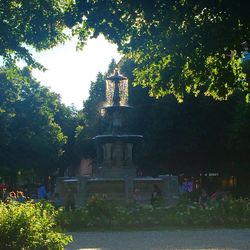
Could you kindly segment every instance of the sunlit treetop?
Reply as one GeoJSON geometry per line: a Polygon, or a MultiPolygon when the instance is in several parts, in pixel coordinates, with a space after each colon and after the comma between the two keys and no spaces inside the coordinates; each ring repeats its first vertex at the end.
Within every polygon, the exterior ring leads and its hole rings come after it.
{"type": "Polygon", "coordinates": [[[146,1],[118,0],[105,1],[101,0],[49,1],[31,0],[33,1],[8,1],[8,5],[1,1],[0,14],[0,38],[1,42],[0,53],[7,58],[15,56],[22,57],[32,64],[33,62],[26,50],[24,44],[32,45],[38,49],[49,48],[59,43],[64,42],[67,37],[63,31],[65,27],[70,28],[73,35],[77,35],[79,39],[79,47],[83,46],[89,35],[96,37],[100,34],[104,34],[106,38],[118,45],[119,49],[126,56],[134,59],[137,65],[134,71],[135,79],[134,83],[149,87],[151,96],[159,97],[169,94],[175,94],[178,100],[182,101],[184,92],[189,92],[195,95],[202,93],[210,95],[219,100],[226,99],[237,90],[244,91],[249,101],[249,80],[242,68],[241,59],[243,51],[242,42],[249,41],[250,35],[249,27],[250,17],[246,1],[241,0],[237,1],[220,0],[216,1],[206,0],[202,1],[186,0],[165,1],[161,0],[146,1]]]}
{"type": "Polygon", "coordinates": [[[10,63],[20,58],[26,61],[30,65],[37,67],[40,67],[35,62],[27,49],[27,45],[34,47],[38,50],[47,49],[65,41],[68,36],[63,32],[64,24],[64,15],[66,10],[69,6],[69,1],[57,0],[31,0],[27,1],[23,0],[10,0],[6,1],[0,0],[0,53],[4,58],[5,62],[10,63]]]}

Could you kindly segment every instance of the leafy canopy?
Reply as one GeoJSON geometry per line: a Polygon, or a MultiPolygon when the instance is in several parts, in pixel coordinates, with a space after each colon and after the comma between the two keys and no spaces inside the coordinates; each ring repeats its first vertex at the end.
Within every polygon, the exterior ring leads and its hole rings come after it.
{"type": "Polygon", "coordinates": [[[188,0],[154,0],[150,1],[114,0],[106,1],[98,0],[52,1],[48,0],[42,1],[37,0],[25,1],[10,0],[6,2],[0,1],[0,54],[4,56],[6,62],[10,62],[18,58],[24,59],[31,65],[38,67],[27,50],[25,45],[31,45],[39,50],[49,48],[63,42],[68,38],[64,30],[69,27],[72,35],[78,36],[79,47],[83,46],[90,34],[95,37],[102,33],[111,41],[117,43],[120,49],[126,56],[134,59],[138,65],[134,71],[135,79],[134,83],[149,87],[151,96],[159,97],[169,94],[174,94],[180,102],[184,98],[184,92],[192,93],[197,96],[200,92],[220,100],[227,99],[237,88],[244,92],[249,101],[249,80],[241,65],[242,42],[247,41],[250,36],[249,31],[250,17],[245,0],[231,1],[224,0],[214,1],[206,0],[202,1],[188,0]]]}
{"type": "Polygon", "coordinates": [[[67,135],[71,136],[69,131],[74,128],[73,113],[71,110],[66,108],[61,104],[59,96],[51,91],[47,88],[42,86],[31,77],[30,72],[26,69],[19,72],[20,78],[9,80],[7,76],[8,69],[0,68],[0,138],[1,142],[0,149],[0,153],[1,169],[5,167],[13,170],[22,169],[33,168],[44,174],[56,167],[59,160],[63,154],[65,145],[67,142],[67,135]]]}

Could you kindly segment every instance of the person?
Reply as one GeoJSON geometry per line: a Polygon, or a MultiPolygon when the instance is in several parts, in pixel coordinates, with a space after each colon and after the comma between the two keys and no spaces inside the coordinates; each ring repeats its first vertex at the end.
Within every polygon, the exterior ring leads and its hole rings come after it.
{"type": "Polygon", "coordinates": [[[151,205],[156,205],[160,203],[162,196],[160,188],[155,184],[153,188],[153,190],[151,194],[151,205]]]}
{"type": "Polygon", "coordinates": [[[7,188],[3,188],[2,191],[2,195],[1,199],[4,203],[8,197],[8,195],[7,188]]]}
{"type": "Polygon", "coordinates": [[[139,204],[141,200],[140,189],[136,188],[135,189],[133,195],[133,200],[135,205],[138,205],[139,204]]]}
{"type": "Polygon", "coordinates": [[[52,191],[49,189],[46,195],[46,198],[49,200],[53,199],[52,198],[52,191]]]}
{"type": "Polygon", "coordinates": [[[142,170],[140,168],[136,168],[136,176],[138,177],[142,177],[143,175],[142,170]]]}
{"type": "Polygon", "coordinates": [[[62,206],[63,205],[63,201],[60,197],[59,193],[55,193],[53,197],[53,200],[52,201],[56,209],[57,208],[58,208],[62,206]]]}
{"type": "Polygon", "coordinates": [[[229,196],[229,192],[228,191],[224,191],[219,189],[211,195],[211,200],[214,201],[219,201],[224,199],[229,196]]]}
{"type": "Polygon", "coordinates": [[[7,199],[5,200],[8,202],[13,201],[17,201],[17,197],[15,192],[14,191],[10,191],[12,192],[9,192],[9,195],[7,199]]]}
{"type": "Polygon", "coordinates": [[[46,199],[46,195],[47,195],[45,186],[42,184],[38,187],[38,199],[46,199]]]}
{"type": "Polygon", "coordinates": [[[183,183],[182,186],[183,192],[185,193],[188,192],[186,193],[191,193],[193,190],[193,184],[192,180],[187,180],[189,179],[185,178],[183,183]]]}
{"type": "Polygon", "coordinates": [[[72,188],[70,187],[69,187],[66,193],[65,200],[65,210],[67,211],[74,210],[75,208],[75,196],[72,188]]]}
{"type": "Polygon", "coordinates": [[[206,206],[208,201],[208,195],[205,189],[203,188],[202,188],[200,197],[199,198],[199,203],[202,208],[205,209],[206,206]]]}
{"type": "Polygon", "coordinates": [[[243,57],[241,59],[242,65],[245,70],[249,70],[250,68],[250,56],[249,47],[247,42],[243,42],[242,45],[244,50],[243,53],[243,57]]]}
{"type": "Polygon", "coordinates": [[[21,191],[17,191],[17,201],[21,203],[27,202],[26,201],[26,197],[25,197],[23,192],[21,191]]]}

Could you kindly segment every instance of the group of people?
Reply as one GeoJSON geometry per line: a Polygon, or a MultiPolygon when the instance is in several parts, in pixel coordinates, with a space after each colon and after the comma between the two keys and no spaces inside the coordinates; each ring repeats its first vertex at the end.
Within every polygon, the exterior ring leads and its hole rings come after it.
{"type": "MultiPolygon", "coordinates": [[[[153,189],[151,193],[151,197],[150,202],[152,206],[155,206],[160,204],[161,202],[162,204],[163,196],[162,198],[162,193],[158,185],[155,184],[153,187],[153,189]]],[[[142,202],[142,198],[141,195],[140,190],[139,188],[135,188],[133,195],[133,199],[135,204],[140,204],[142,202]]]]}
{"type": "Polygon", "coordinates": [[[185,179],[182,183],[179,188],[179,194],[181,195],[185,195],[191,202],[195,202],[199,204],[201,208],[205,209],[207,206],[209,202],[213,202],[222,200],[230,196],[230,192],[228,191],[223,190],[219,188],[214,192],[208,192],[206,188],[206,187],[200,185],[194,185],[193,181],[191,180],[185,179]]]}
{"type": "Polygon", "coordinates": [[[7,189],[3,189],[2,192],[1,196],[1,200],[4,202],[15,201],[19,201],[17,202],[23,203],[27,201],[27,198],[22,191],[18,191],[14,192],[16,191],[7,192],[7,189]]]}
{"type": "Polygon", "coordinates": [[[22,203],[26,202],[27,201],[32,200],[36,202],[42,199],[50,200],[54,202],[59,206],[60,205],[62,205],[63,204],[59,202],[59,196],[55,194],[54,197],[50,191],[47,192],[45,186],[46,185],[39,185],[39,187],[35,190],[34,188],[33,192],[29,192],[28,188],[23,191],[19,191],[7,190],[10,188],[6,187],[0,189],[0,201],[4,202],[15,201],[22,203]]]}
{"type": "MultiPolygon", "coordinates": [[[[76,205],[75,193],[72,188],[68,187],[63,198],[57,193],[53,193],[49,190],[47,193],[45,185],[40,185],[37,189],[37,194],[30,196],[27,192],[26,194],[22,191],[12,191],[8,192],[6,187],[0,190],[0,199],[4,202],[13,201],[17,201],[23,203],[29,200],[34,200],[35,202],[39,200],[44,199],[48,200],[57,208],[65,205],[65,211],[71,211],[75,209],[76,205]]],[[[212,195],[208,195],[208,194],[204,188],[201,188],[198,193],[198,198],[195,199],[203,209],[206,207],[209,200],[216,200],[220,199],[226,195],[229,195],[225,192],[216,192],[212,195]]],[[[150,202],[152,206],[156,206],[162,204],[163,200],[163,196],[159,186],[155,184],[151,193],[151,197],[150,202]]],[[[135,204],[139,204],[143,203],[143,198],[139,189],[135,188],[133,195],[133,199],[135,204]]],[[[185,191],[179,194],[185,193],[190,194],[194,191],[190,183],[191,182],[184,182],[182,186],[182,191],[185,191]]]]}
{"type": "Polygon", "coordinates": [[[27,201],[31,201],[35,202],[39,201],[43,199],[48,201],[52,203],[56,208],[58,208],[62,206],[65,206],[65,210],[68,211],[74,210],[76,206],[75,195],[72,189],[70,188],[66,191],[65,196],[64,198],[60,197],[59,193],[52,193],[49,189],[47,192],[46,187],[44,184],[40,184],[36,190],[34,188],[33,192],[15,191],[11,191],[6,187],[0,189],[0,201],[7,203],[11,201],[16,201],[21,203],[25,203],[27,201]]]}

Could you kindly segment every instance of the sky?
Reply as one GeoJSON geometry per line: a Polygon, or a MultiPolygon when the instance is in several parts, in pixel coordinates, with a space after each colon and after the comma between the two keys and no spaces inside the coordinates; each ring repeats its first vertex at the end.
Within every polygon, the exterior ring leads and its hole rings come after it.
{"type": "Polygon", "coordinates": [[[117,46],[108,42],[102,35],[97,38],[88,40],[87,43],[82,51],[76,51],[76,47],[77,39],[73,39],[64,44],[49,50],[43,51],[38,53],[34,52],[32,53],[35,59],[48,69],[45,72],[37,70],[33,70],[33,75],[41,84],[50,88],[54,92],[60,94],[62,102],[68,106],[73,104],[77,109],[81,109],[83,101],[87,99],[89,94],[89,89],[91,81],[95,81],[98,72],[105,73],[108,69],[108,67],[113,57],[118,63],[121,57],[117,50],[117,46]]]}

